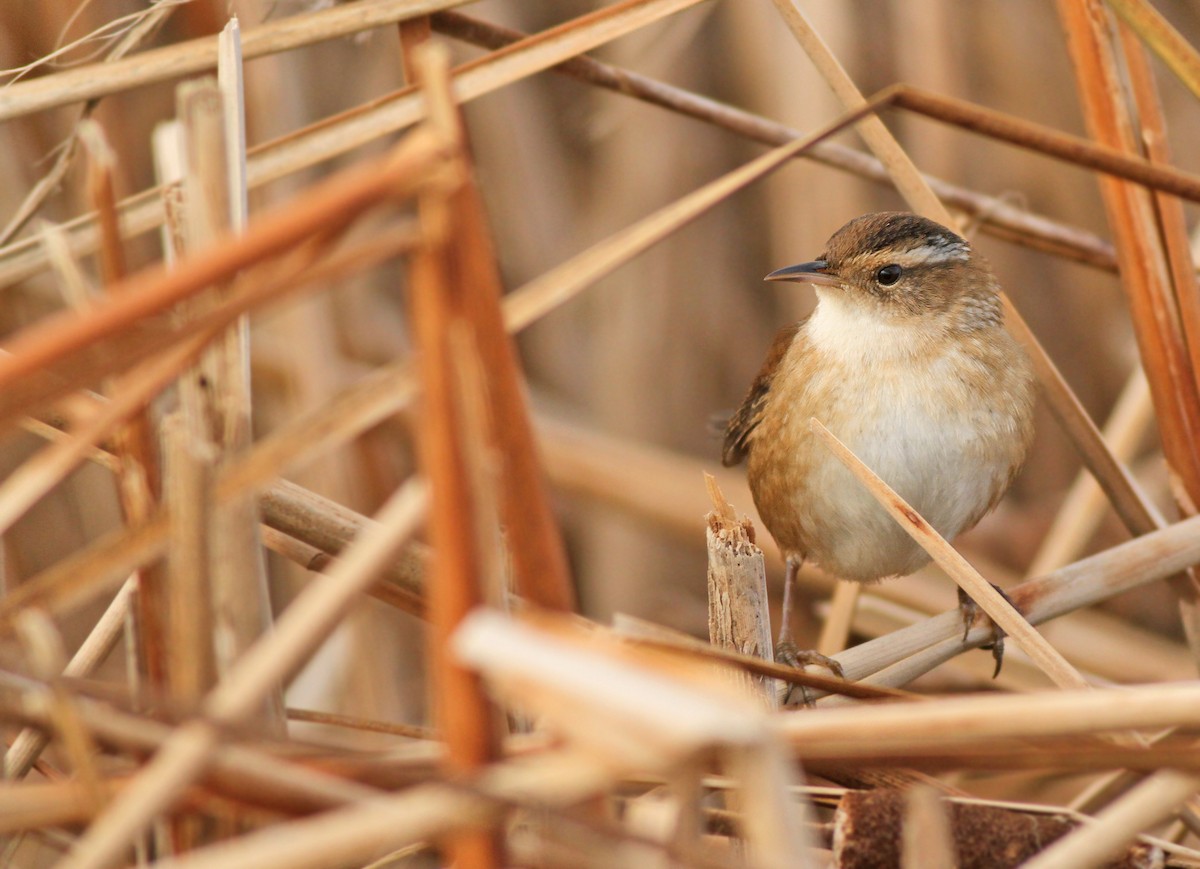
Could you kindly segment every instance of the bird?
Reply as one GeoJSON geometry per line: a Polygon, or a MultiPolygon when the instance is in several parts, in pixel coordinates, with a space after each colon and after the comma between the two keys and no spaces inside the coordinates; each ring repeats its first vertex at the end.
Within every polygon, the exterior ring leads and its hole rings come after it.
{"type": "MultiPolygon", "coordinates": [[[[821,663],[841,674],[830,658],[796,650],[789,634],[790,594],[799,567],[807,561],[842,579],[866,583],[907,575],[929,562],[929,556],[883,509],[809,428],[812,417],[822,422],[947,540],[972,527],[1000,501],[1024,462],[1033,435],[1034,377],[1027,354],[1005,328],[999,284],[986,260],[959,234],[934,221],[909,212],[877,212],[854,218],[832,235],[818,259],[772,271],[764,280],[812,284],[818,301],[810,317],[780,330],[738,410],[726,423],[722,455],[725,467],[746,461],[749,485],[759,516],[786,559],[780,651],[793,663],[821,663]]],[[[1003,635],[997,630],[994,648],[998,672],[1003,652],[1003,635]]],[[[975,618],[969,600],[960,594],[966,624],[975,618]]]]}

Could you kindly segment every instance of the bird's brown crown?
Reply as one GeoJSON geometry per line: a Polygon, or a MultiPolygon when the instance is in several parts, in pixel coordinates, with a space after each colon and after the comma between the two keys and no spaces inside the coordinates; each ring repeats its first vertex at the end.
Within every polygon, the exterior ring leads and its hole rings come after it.
{"type": "Polygon", "coordinates": [[[821,258],[825,265],[824,274],[838,279],[840,289],[869,301],[887,315],[902,318],[935,316],[949,328],[966,330],[999,326],[1003,317],[996,282],[985,260],[973,252],[967,240],[934,221],[906,212],[880,212],[852,219],[831,237],[821,258]]]}

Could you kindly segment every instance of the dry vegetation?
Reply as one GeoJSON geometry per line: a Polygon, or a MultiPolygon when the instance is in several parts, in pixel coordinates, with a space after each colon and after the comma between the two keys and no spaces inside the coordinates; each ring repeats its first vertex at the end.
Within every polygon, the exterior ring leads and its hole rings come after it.
{"type": "Polygon", "coordinates": [[[832,1],[828,0],[352,0],[338,5],[300,0],[28,0],[0,5],[1,147],[0,531],[0,706],[5,780],[0,787],[0,865],[252,867],[583,866],[1200,866],[1200,576],[1200,306],[1192,239],[1200,166],[1200,14],[1183,0],[832,1]],[[861,212],[906,207],[961,229],[988,256],[1009,292],[1007,323],[1034,357],[1042,394],[1034,455],[1000,510],[952,546],[921,530],[832,434],[814,429],[933,554],[938,566],[861,592],[811,568],[802,572],[801,636],[842,663],[845,681],[772,663],[769,596],[782,572],[738,472],[720,470],[708,419],[738,401],[774,330],[807,310],[808,292],[762,288],[759,275],[815,255],[831,231],[861,212]],[[954,584],[973,594],[1011,637],[1004,671],[993,681],[982,620],[963,638],[954,584]],[[779,710],[786,684],[800,684],[809,706],[779,710]]]}

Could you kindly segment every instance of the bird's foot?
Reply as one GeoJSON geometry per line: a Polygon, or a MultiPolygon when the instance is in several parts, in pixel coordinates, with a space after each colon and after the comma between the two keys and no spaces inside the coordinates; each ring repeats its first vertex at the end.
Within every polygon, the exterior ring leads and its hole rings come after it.
{"type": "MultiPolygon", "coordinates": [[[[963,640],[964,643],[980,611],[978,604],[960,587],[958,591],[959,607],[964,627],[963,640]]],[[[982,646],[981,648],[991,650],[995,663],[993,680],[999,675],[1003,664],[1005,632],[996,623],[992,622],[993,639],[991,643],[982,646]]],[[[1012,605],[1012,598],[1001,588],[992,583],[993,589],[1012,605]]]]}
{"type": "MultiPolygon", "coordinates": [[[[776,645],[774,655],[776,662],[799,669],[812,665],[823,667],[838,677],[844,679],[844,670],[839,662],[814,650],[801,650],[789,641],[782,641],[776,645]]],[[[792,684],[788,689],[783,699],[783,706],[794,705],[793,694],[800,693],[799,704],[806,706],[812,706],[812,700],[805,686],[792,684]]]]}

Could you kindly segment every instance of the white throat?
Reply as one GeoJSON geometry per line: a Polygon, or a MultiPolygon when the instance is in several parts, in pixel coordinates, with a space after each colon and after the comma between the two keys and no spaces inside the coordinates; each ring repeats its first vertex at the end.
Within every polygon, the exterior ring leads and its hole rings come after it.
{"type": "Polygon", "coordinates": [[[812,345],[821,352],[838,359],[883,362],[904,359],[920,352],[925,330],[911,320],[898,322],[865,304],[857,304],[845,298],[845,291],[837,289],[820,289],[818,293],[819,302],[807,325],[806,334],[812,345]]]}

